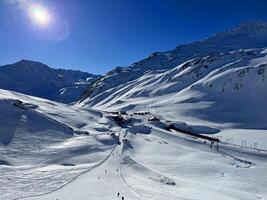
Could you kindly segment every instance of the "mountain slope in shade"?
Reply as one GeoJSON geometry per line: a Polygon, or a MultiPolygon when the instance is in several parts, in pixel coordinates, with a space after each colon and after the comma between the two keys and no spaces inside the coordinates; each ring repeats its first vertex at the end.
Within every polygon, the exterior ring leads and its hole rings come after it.
{"type": "Polygon", "coordinates": [[[227,31],[215,34],[215,35],[204,40],[184,45],[179,45],[173,50],[165,52],[154,53],[146,59],[135,63],[128,67],[118,67],[111,71],[101,78],[98,79],[91,83],[86,90],[81,101],[87,99],[88,106],[93,106],[109,96],[116,87],[122,87],[125,83],[136,80],[146,73],[154,72],[164,72],[173,68],[174,68],[182,63],[194,58],[202,57],[231,51],[239,49],[258,48],[262,48],[267,46],[267,23],[259,20],[252,20],[250,21],[246,21],[237,27],[227,31]]]}
{"type": "Polygon", "coordinates": [[[79,71],[59,69],[53,69],[41,63],[32,61],[22,60],[18,62],[13,64],[2,66],[0,68],[0,88],[19,92],[30,95],[44,98],[60,102],[66,103],[70,103],[75,101],[79,99],[84,90],[90,82],[94,80],[98,76],[88,73],[79,71]]]}

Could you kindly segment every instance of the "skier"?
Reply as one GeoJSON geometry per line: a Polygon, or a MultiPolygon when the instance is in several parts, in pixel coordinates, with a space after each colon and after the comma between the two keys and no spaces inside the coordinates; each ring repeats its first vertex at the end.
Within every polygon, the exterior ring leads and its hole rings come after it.
{"type": "Polygon", "coordinates": [[[122,195],[122,200],[124,200],[124,197],[122,195]]]}
{"type": "Polygon", "coordinates": [[[119,191],[117,194],[118,198],[120,195],[119,191]]]}

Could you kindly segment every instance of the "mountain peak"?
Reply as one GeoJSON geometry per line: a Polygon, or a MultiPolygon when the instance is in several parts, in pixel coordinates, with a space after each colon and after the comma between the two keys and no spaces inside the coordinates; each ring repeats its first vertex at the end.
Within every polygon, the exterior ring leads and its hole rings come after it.
{"type": "Polygon", "coordinates": [[[17,63],[0,66],[0,88],[3,89],[10,90],[30,95],[48,99],[65,103],[69,103],[74,102],[78,100],[82,94],[84,90],[90,82],[94,81],[98,76],[90,74],[86,72],[77,71],[71,70],[57,69],[51,68],[43,63],[24,59],[17,62],[17,63]]]}
{"type": "Polygon", "coordinates": [[[239,35],[249,35],[254,37],[265,36],[263,37],[267,36],[267,22],[266,22],[262,20],[247,20],[242,22],[240,22],[242,23],[232,29],[217,33],[214,37],[225,37],[230,36],[232,37],[236,35],[239,37],[241,36],[239,35]]]}
{"type": "Polygon", "coordinates": [[[247,20],[242,22],[239,26],[240,27],[250,28],[253,27],[267,27],[267,22],[263,20],[257,20],[253,19],[251,20],[247,20]]]}
{"type": "Polygon", "coordinates": [[[197,42],[187,45],[182,45],[182,47],[186,49],[186,53],[192,53],[192,49],[196,51],[193,53],[205,52],[203,53],[220,52],[224,52],[238,49],[255,48],[262,48],[267,47],[267,22],[260,20],[248,20],[243,22],[239,25],[231,29],[221,32],[217,33],[213,36],[199,42],[197,42]]]}
{"type": "Polygon", "coordinates": [[[24,59],[20,59],[22,60],[18,61],[18,63],[26,63],[35,62],[35,61],[24,59]]]}
{"type": "Polygon", "coordinates": [[[14,64],[14,65],[27,66],[33,67],[36,66],[48,67],[48,66],[40,62],[30,60],[22,59],[21,60],[15,63],[14,64]]]}
{"type": "Polygon", "coordinates": [[[266,22],[262,20],[248,20],[243,22],[239,25],[239,26],[232,30],[232,31],[242,33],[242,32],[244,33],[253,32],[251,33],[260,32],[267,32],[267,22],[266,22]]]}

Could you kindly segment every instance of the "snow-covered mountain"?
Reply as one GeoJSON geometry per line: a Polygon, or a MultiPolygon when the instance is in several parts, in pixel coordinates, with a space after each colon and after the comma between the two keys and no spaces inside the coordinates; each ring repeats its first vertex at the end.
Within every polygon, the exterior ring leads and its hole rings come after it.
{"type": "Polygon", "coordinates": [[[44,64],[37,62],[25,60],[22,60],[18,62],[10,65],[0,66],[0,88],[19,92],[30,95],[44,98],[60,102],[67,103],[75,102],[80,98],[82,93],[89,83],[98,77],[98,76],[88,73],[79,71],[59,69],[55,69],[51,68],[44,64]]]}
{"type": "Polygon", "coordinates": [[[182,45],[171,51],[153,54],[148,58],[125,68],[116,68],[91,84],[88,88],[83,98],[80,102],[80,106],[86,106],[99,109],[120,110],[150,110],[167,118],[179,120],[186,119],[194,123],[199,123],[208,121],[217,125],[226,124],[237,126],[255,128],[266,128],[266,119],[264,116],[267,111],[265,103],[267,100],[267,84],[266,80],[267,52],[267,23],[262,21],[257,21],[253,20],[242,23],[241,25],[231,30],[216,34],[208,39],[190,44],[182,45]]]}
{"type": "Polygon", "coordinates": [[[262,200],[267,198],[267,137],[266,133],[267,93],[267,23],[259,21],[249,21],[232,30],[221,33],[202,41],[179,46],[172,51],[156,53],[144,60],[125,68],[118,67],[102,77],[95,76],[75,71],[52,69],[40,63],[28,61],[23,61],[0,68],[0,85],[7,90],[0,89],[0,199],[9,200],[46,200],[50,199],[71,200],[135,199],[202,200],[212,199],[225,200],[262,200]],[[82,89],[92,80],[81,101],[73,105],[65,104],[24,94],[25,93],[65,102],[70,102],[77,99],[82,89]],[[20,93],[9,90],[16,90],[20,93]]]}
{"type": "Polygon", "coordinates": [[[267,122],[265,116],[267,109],[266,105],[267,99],[267,84],[266,80],[267,72],[267,49],[256,49],[240,50],[224,53],[215,54],[210,56],[198,57],[183,63],[172,69],[163,72],[155,71],[151,71],[133,80],[107,90],[93,97],[87,99],[79,104],[85,107],[89,105],[94,108],[114,111],[118,110],[131,111],[149,110],[161,115],[165,118],[190,121],[200,120],[205,120],[219,124],[226,123],[234,123],[238,126],[254,128],[267,128],[267,122]]]}

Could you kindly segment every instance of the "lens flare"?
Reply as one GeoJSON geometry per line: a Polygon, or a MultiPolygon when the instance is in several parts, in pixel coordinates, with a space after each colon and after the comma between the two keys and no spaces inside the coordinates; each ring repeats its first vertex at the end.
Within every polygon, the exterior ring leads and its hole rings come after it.
{"type": "Polygon", "coordinates": [[[49,13],[44,7],[38,6],[31,6],[29,10],[30,14],[30,17],[34,22],[35,23],[42,26],[45,26],[49,24],[51,20],[51,17],[49,13]]]}

